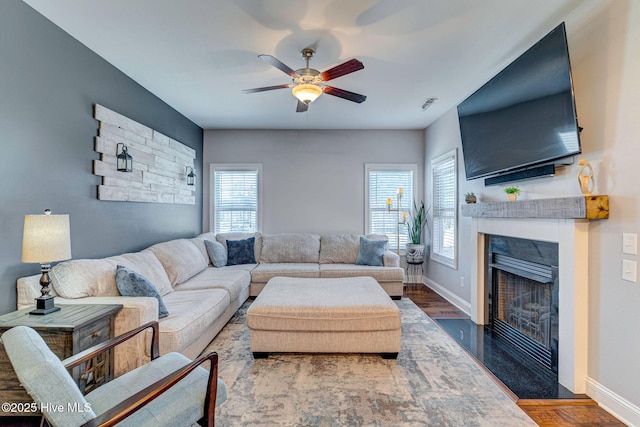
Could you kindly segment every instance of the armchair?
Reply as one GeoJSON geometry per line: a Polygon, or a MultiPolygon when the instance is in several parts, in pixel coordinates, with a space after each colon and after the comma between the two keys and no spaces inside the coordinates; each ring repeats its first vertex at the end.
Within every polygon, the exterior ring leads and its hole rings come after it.
{"type": "Polygon", "coordinates": [[[226,386],[218,377],[218,355],[214,352],[205,353],[193,361],[178,353],[170,353],[159,357],[158,322],[150,322],[131,331],[97,345],[62,361],[52,352],[37,332],[26,326],[13,327],[2,335],[5,350],[21,383],[34,400],[34,407],[43,413],[46,423],[52,426],[142,426],[190,426],[197,422],[202,425],[213,426],[216,402],[221,403],[226,399],[226,386]],[[152,328],[151,353],[150,362],[107,383],[83,396],[68,371],[115,347],[149,328],[152,328]],[[211,364],[209,372],[199,365],[208,360],[211,364]]]}

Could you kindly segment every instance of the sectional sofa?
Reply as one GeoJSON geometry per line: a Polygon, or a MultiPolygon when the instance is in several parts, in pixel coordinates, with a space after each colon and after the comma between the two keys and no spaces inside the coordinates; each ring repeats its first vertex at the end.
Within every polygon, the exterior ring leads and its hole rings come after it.
{"type": "MultiPolygon", "coordinates": [[[[296,233],[271,234],[249,233],[212,234],[206,233],[191,239],[178,239],[157,244],[138,252],[98,259],[76,259],[57,264],[51,269],[52,285],[51,294],[56,295],[56,304],[122,304],[123,308],[115,318],[115,335],[119,334],[152,320],[160,320],[160,354],[176,351],[190,358],[196,358],[249,297],[258,295],[269,279],[276,276],[297,277],[348,277],[367,276],[374,277],[391,297],[400,298],[403,290],[403,271],[400,267],[398,255],[388,250],[383,253],[383,266],[356,265],[361,235],[351,234],[332,234],[324,235],[296,233]],[[227,241],[235,242],[252,237],[255,263],[218,267],[212,265],[205,241],[217,241],[226,249],[227,241]],[[116,283],[115,270],[120,265],[138,273],[154,285],[169,313],[167,317],[158,319],[158,298],[151,296],[121,296],[116,283]]],[[[144,364],[149,354],[145,354],[145,336],[116,351],[116,376],[144,364]]],[[[18,309],[34,305],[33,299],[40,295],[39,274],[17,279],[18,309]]],[[[367,236],[373,239],[381,236],[367,236]]]]}

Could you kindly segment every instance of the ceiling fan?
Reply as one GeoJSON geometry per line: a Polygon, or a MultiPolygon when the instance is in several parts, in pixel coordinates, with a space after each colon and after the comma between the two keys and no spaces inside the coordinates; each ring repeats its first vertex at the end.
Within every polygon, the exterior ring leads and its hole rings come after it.
{"type": "Polygon", "coordinates": [[[315,52],[312,48],[306,48],[301,51],[302,56],[306,61],[306,68],[302,68],[295,71],[271,55],[258,55],[259,58],[282,71],[292,78],[292,83],[244,90],[243,93],[253,93],[288,88],[292,88],[292,94],[298,100],[296,112],[304,112],[308,110],[308,105],[324,93],[345,99],[357,103],[361,103],[366,100],[366,96],[334,87],[324,83],[326,82],[345,75],[363,69],[364,65],[358,59],[352,59],[334,67],[322,72],[309,67],[309,63],[315,52]]]}

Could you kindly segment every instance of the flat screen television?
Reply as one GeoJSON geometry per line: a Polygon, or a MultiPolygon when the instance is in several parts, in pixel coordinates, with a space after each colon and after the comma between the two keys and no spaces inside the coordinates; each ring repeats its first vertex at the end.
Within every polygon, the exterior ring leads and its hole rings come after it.
{"type": "Polygon", "coordinates": [[[524,53],[459,105],[458,111],[466,176],[467,180],[513,172],[544,164],[563,163],[559,160],[581,153],[581,149],[570,67],[570,63],[564,22],[524,53]]]}

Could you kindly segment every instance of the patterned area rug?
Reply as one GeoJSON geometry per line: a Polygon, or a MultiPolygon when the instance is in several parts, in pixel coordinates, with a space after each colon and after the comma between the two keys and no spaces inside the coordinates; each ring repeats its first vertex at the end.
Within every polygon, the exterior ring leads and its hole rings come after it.
{"type": "Polygon", "coordinates": [[[478,366],[453,339],[444,332],[409,299],[404,298],[398,302],[402,319],[402,348],[397,360],[385,360],[377,355],[339,354],[273,354],[267,359],[254,360],[249,350],[249,332],[244,318],[251,301],[247,302],[206,349],[218,351],[220,359],[220,375],[228,387],[228,400],[216,410],[216,426],[510,426],[532,426],[536,425],[478,366]]]}

